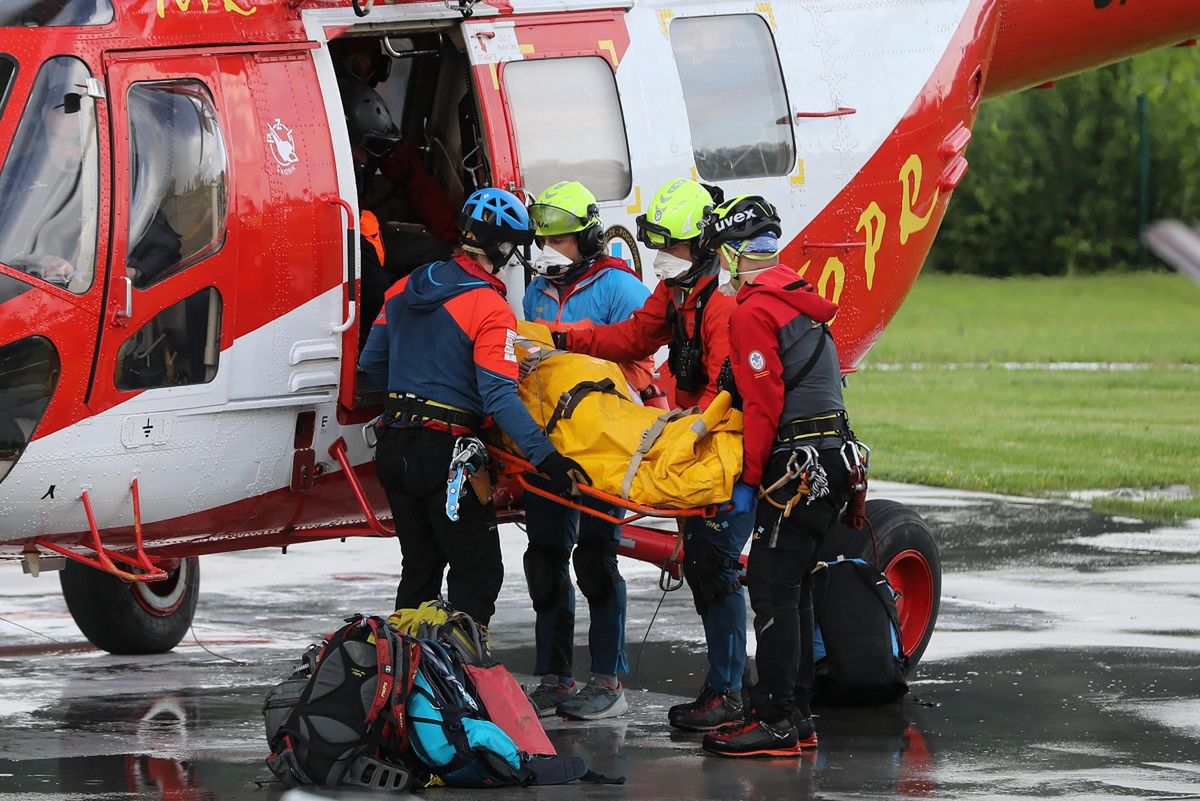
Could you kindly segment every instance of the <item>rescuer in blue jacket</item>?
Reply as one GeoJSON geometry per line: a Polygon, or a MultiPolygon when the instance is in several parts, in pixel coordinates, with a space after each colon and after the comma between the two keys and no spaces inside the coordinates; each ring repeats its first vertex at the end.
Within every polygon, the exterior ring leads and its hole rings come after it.
{"type": "MultiPolygon", "coordinates": [[[[536,614],[536,673],[542,681],[528,693],[540,717],[557,713],[572,719],[598,719],[618,716],[628,709],[619,675],[629,670],[625,650],[626,587],[617,562],[620,527],[529,493],[525,496],[529,544],[524,560],[528,588],[536,614]],[[589,603],[591,678],[581,690],[573,677],[573,646],[576,597],[569,570],[573,560],[578,587],[589,603]]],[[[541,254],[534,264],[535,277],[524,294],[524,317],[559,331],[625,321],[642,306],[650,292],[623,261],[608,255],[604,250],[603,227],[595,197],[579,182],[559,182],[540,194],[530,209],[541,254]]],[[[648,359],[621,365],[628,381],[639,392],[653,381],[648,359]]],[[[615,506],[587,502],[612,517],[620,516],[615,506]]]]}
{"type": "Polygon", "coordinates": [[[455,522],[447,514],[447,477],[458,438],[477,434],[486,415],[492,417],[546,478],[548,487],[559,494],[572,494],[577,482],[589,480],[579,464],[559,454],[517,396],[516,318],[504,299],[505,285],[498,275],[534,237],[525,206],[509,192],[490,188],[476,191],[466,201],[460,221],[462,231],[458,251],[450,260],[424,265],[389,288],[358,364],[387,393],[376,455],[377,474],[390,502],[403,558],[395,608],[409,608],[439,596],[445,571],[448,603],[483,624],[490,622],[504,574],[493,505],[465,488],[455,522]]]}

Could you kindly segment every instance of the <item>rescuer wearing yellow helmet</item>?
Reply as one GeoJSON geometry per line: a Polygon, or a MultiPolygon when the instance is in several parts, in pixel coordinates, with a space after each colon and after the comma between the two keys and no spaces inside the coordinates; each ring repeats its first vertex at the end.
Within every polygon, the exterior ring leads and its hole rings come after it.
{"type": "MultiPolygon", "coordinates": [[[[524,558],[528,588],[536,614],[536,672],[542,679],[529,693],[539,715],[559,714],[576,719],[611,718],[626,712],[627,702],[618,676],[628,669],[625,647],[626,587],[617,565],[619,527],[528,493],[526,506],[529,546],[524,558]],[[578,587],[588,601],[590,616],[589,643],[592,676],[581,689],[574,679],[573,648],[575,601],[569,565],[573,560],[578,587]]],[[[540,254],[532,266],[537,275],[527,289],[524,300],[524,318],[549,326],[554,333],[623,321],[640,308],[650,292],[625,262],[606,253],[603,228],[595,196],[579,181],[562,181],[541,192],[530,209],[540,254]]],[[[621,363],[627,381],[640,392],[653,382],[649,359],[621,363]]],[[[620,516],[615,506],[598,505],[608,516],[620,516]]]]}
{"type": "MultiPolygon", "coordinates": [[[[701,222],[719,201],[720,192],[688,179],[669,180],[655,193],[644,215],[637,217],[638,239],[644,246],[658,251],[653,267],[659,283],[643,306],[626,321],[587,330],[572,330],[556,335],[556,345],[614,361],[648,357],[667,344],[669,352],[667,366],[675,382],[675,406],[706,406],[717,395],[720,369],[729,353],[728,324],[735,304],[732,298],[718,291],[719,264],[714,254],[700,245],[701,222]]],[[[740,583],[740,554],[749,537],[755,515],[744,509],[741,514],[725,513],[710,521],[690,517],[684,527],[684,572],[704,626],[709,670],[697,700],[672,707],[668,715],[671,726],[692,731],[714,731],[743,720],[741,693],[746,651],[746,613],[744,592],[740,583]]]]}

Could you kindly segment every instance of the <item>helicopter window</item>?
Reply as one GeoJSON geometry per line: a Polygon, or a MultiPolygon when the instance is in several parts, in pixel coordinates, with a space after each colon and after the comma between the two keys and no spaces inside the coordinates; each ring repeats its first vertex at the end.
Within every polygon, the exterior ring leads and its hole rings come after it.
{"type": "Polygon", "coordinates": [[[111,0],[3,0],[0,4],[0,26],[17,27],[103,25],[112,21],[114,15],[111,0]]]}
{"type": "Polygon", "coordinates": [[[122,345],[118,353],[115,376],[116,387],[121,390],[133,390],[207,383],[213,379],[217,370],[220,349],[221,297],[216,289],[209,287],[165,309],[146,324],[122,345]]]}
{"type": "Polygon", "coordinates": [[[701,177],[713,181],[731,179],[787,175],[795,162],[794,136],[785,88],[772,34],[765,20],[755,13],[698,18],[676,18],[670,24],[670,39],[682,87],[697,170],[701,177]]]}
{"type": "Polygon", "coordinates": [[[608,61],[600,57],[589,56],[515,61],[504,65],[504,82],[509,101],[521,167],[526,187],[532,193],[538,193],[555,182],[569,178],[580,181],[591,189],[599,200],[615,200],[627,197],[632,185],[628,146],[615,79],[608,61]],[[546,87],[555,87],[556,103],[546,103],[546,87]]]}
{"type": "Polygon", "coordinates": [[[8,91],[15,75],[17,66],[12,57],[5,54],[0,53],[0,112],[2,112],[8,97],[8,91]]]}
{"type": "Polygon", "coordinates": [[[226,153],[212,101],[203,85],[194,81],[134,84],[129,91],[130,177],[131,191],[126,269],[136,287],[145,287],[176,273],[218,250],[224,238],[226,210],[226,153]]]}
{"type": "Polygon", "coordinates": [[[35,335],[0,347],[0,481],[4,480],[30,440],[48,405],[59,377],[60,367],[58,355],[50,340],[35,335]]]}
{"type": "Polygon", "coordinates": [[[54,57],[41,67],[0,177],[0,262],[79,294],[91,287],[95,267],[99,193],[99,171],[95,105],[86,88],[90,75],[84,63],[72,57],[54,57]]]}

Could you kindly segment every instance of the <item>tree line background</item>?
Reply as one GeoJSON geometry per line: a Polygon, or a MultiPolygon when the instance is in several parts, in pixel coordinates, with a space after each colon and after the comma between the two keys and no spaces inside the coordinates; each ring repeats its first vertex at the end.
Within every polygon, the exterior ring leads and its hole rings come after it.
{"type": "Polygon", "coordinates": [[[1084,274],[1115,269],[1165,269],[1160,261],[1143,249],[1140,240],[1140,202],[1147,202],[1148,221],[1172,216],[1192,223],[1200,214],[1200,48],[1190,47],[1163,50],[1060,81],[1050,90],[1032,89],[983,103],[967,155],[972,169],[956,193],[924,269],[995,276],[1084,274]],[[1144,94],[1144,120],[1139,118],[1138,96],[1144,94]],[[1148,177],[1143,198],[1143,173],[1148,177]]]}

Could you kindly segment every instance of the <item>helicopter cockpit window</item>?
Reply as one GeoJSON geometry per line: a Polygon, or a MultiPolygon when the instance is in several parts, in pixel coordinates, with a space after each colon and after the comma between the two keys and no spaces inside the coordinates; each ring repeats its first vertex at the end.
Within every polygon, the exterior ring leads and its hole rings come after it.
{"type": "Polygon", "coordinates": [[[48,405],[57,383],[60,371],[59,357],[53,345],[45,337],[33,336],[0,347],[0,482],[6,477],[29,442],[48,405]]]}
{"type": "Polygon", "coordinates": [[[99,194],[98,150],[95,105],[86,88],[90,75],[84,63],[72,57],[54,57],[41,67],[0,176],[0,262],[76,293],[85,292],[92,284],[95,268],[99,194]]]}
{"type": "Polygon", "coordinates": [[[504,81],[509,100],[523,178],[529,191],[536,194],[558,181],[571,177],[589,187],[599,200],[618,200],[628,196],[632,185],[628,146],[615,79],[608,61],[599,57],[585,56],[507,62],[504,68],[504,81]],[[546,103],[546,87],[555,87],[556,103],[546,103]]]}
{"type": "Polygon", "coordinates": [[[208,383],[216,375],[220,349],[220,334],[222,307],[221,298],[217,290],[210,287],[166,308],[147,323],[123,344],[118,353],[114,381],[119,390],[135,390],[208,383]]]}
{"type": "Polygon", "coordinates": [[[710,181],[787,175],[795,162],[794,137],[787,97],[773,37],[766,21],[757,14],[732,15],[673,19],[670,25],[670,40],[681,83],[697,170],[701,177],[710,181]]]}
{"type": "Polygon", "coordinates": [[[176,273],[218,250],[224,238],[226,219],[226,152],[213,105],[205,86],[195,81],[133,84],[128,93],[131,187],[128,248],[125,269],[136,287],[145,287],[176,273]]]}
{"type": "Polygon", "coordinates": [[[3,0],[0,4],[0,27],[40,27],[103,25],[112,21],[114,14],[111,0],[3,0]]]}

